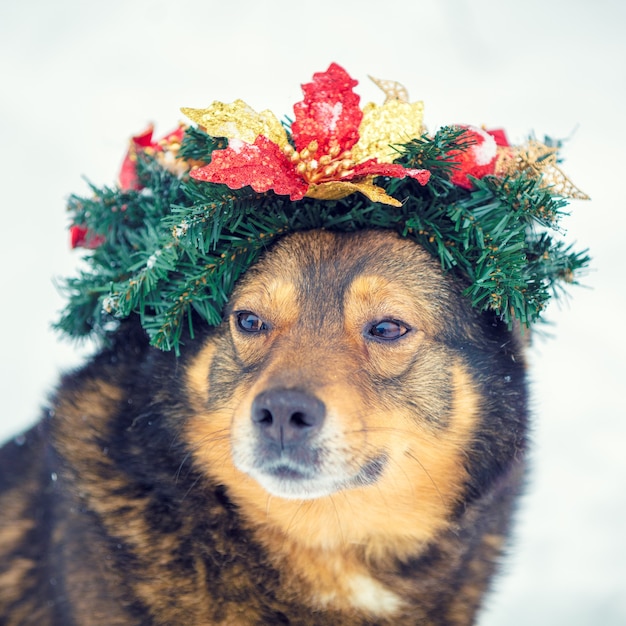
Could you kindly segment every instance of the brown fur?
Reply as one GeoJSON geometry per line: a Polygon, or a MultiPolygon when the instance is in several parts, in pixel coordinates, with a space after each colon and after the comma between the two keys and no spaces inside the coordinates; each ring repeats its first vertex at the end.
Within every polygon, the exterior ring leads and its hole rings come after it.
{"type": "Polygon", "coordinates": [[[442,274],[435,261],[417,245],[388,232],[370,231],[346,235],[315,231],[285,237],[239,281],[220,327],[186,343],[180,358],[153,350],[132,321],[123,324],[113,342],[80,371],[64,378],[48,415],[34,430],[5,446],[0,457],[3,490],[0,496],[0,623],[8,625],[223,624],[472,625],[506,539],[512,506],[522,478],[526,423],[524,369],[518,338],[491,316],[476,314],[461,295],[462,286],[442,274]],[[406,334],[386,340],[371,334],[371,329],[386,320],[406,334]],[[265,326],[248,333],[237,324],[241,314],[254,313],[265,326]],[[288,417],[277,431],[282,403],[289,402],[288,417]]]}

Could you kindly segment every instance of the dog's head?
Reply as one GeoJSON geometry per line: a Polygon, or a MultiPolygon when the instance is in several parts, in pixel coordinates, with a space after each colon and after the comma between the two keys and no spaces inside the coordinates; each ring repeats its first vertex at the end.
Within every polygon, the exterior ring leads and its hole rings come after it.
{"type": "Polygon", "coordinates": [[[307,501],[319,519],[339,517],[342,535],[358,542],[375,526],[389,532],[397,526],[424,539],[449,522],[453,510],[468,496],[468,485],[476,483],[472,458],[482,454],[479,473],[492,463],[487,449],[478,450],[485,431],[498,430],[499,424],[490,423],[494,389],[521,375],[519,357],[510,332],[498,330],[473,311],[461,293],[462,287],[443,274],[437,262],[416,244],[384,230],[343,234],[315,231],[286,236],[246,273],[231,297],[224,322],[189,367],[188,376],[196,411],[187,426],[187,436],[197,461],[208,475],[224,484],[234,500],[267,516],[275,514],[282,526],[298,526],[296,511],[307,501]]]}

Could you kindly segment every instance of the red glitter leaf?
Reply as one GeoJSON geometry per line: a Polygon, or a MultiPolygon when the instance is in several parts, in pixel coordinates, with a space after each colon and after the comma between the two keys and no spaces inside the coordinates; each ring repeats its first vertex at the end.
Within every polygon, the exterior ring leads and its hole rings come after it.
{"type": "Polygon", "coordinates": [[[502,147],[509,147],[510,145],[507,138],[505,131],[502,129],[494,129],[490,130],[486,130],[487,133],[493,137],[495,141],[497,146],[502,147]]]}
{"type": "Polygon", "coordinates": [[[131,139],[132,144],[136,147],[143,148],[147,147],[153,144],[152,137],[154,128],[151,123],[145,130],[137,135],[133,136],[131,139]]]}
{"type": "Polygon", "coordinates": [[[141,189],[138,179],[136,169],[136,158],[137,149],[148,147],[152,144],[153,127],[151,124],[148,128],[139,134],[132,137],[129,148],[124,158],[119,175],[119,186],[124,191],[141,189]]]}
{"type": "Polygon", "coordinates": [[[432,173],[428,170],[422,169],[415,169],[411,168],[405,170],[406,175],[418,181],[422,186],[426,185],[429,181],[432,173]]]}
{"type": "Polygon", "coordinates": [[[157,142],[150,144],[158,151],[164,150],[163,144],[167,145],[174,141],[181,143],[185,134],[185,127],[181,125],[174,130],[170,132],[157,142]]]}
{"type": "Polygon", "coordinates": [[[118,178],[120,189],[124,191],[133,190],[137,190],[141,188],[138,179],[136,171],[136,158],[131,157],[130,152],[126,154],[126,155],[121,166],[118,178]]]}
{"type": "Polygon", "coordinates": [[[153,127],[151,124],[148,128],[139,134],[132,137],[129,148],[124,158],[118,178],[120,188],[125,191],[132,190],[139,190],[142,188],[137,176],[136,166],[137,152],[149,148],[153,149],[156,152],[162,152],[164,149],[163,145],[171,143],[173,141],[181,142],[185,132],[184,128],[180,126],[157,142],[153,141],[153,127]]]}
{"type": "Polygon", "coordinates": [[[72,249],[79,247],[82,247],[85,241],[88,230],[83,226],[73,225],[70,229],[70,244],[72,249]]]}
{"type": "Polygon", "coordinates": [[[261,135],[251,144],[231,140],[228,149],[213,151],[211,163],[207,165],[191,171],[190,176],[197,180],[225,184],[233,190],[248,186],[261,193],[271,190],[280,195],[289,195],[292,200],[302,199],[309,186],[297,173],[292,164],[277,145],[261,135]]]}
{"type": "Polygon", "coordinates": [[[345,180],[351,180],[357,177],[370,176],[386,176],[394,178],[403,178],[407,176],[415,179],[422,185],[427,184],[430,178],[430,171],[423,169],[406,168],[399,164],[387,163],[380,163],[375,159],[371,159],[355,166],[351,175],[345,178],[345,180]]]}
{"type": "Polygon", "coordinates": [[[313,82],[302,85],[304,100],[294,105],[295,119],[291,127],[292,134],[297,151],[301,151],[313,141],[317,141],[318,147],[315,156],[329,154],[331,146],[337,146],[342,151],[349,150],[356,144],[359,138],[358,129],[362,119],[362,112],[359,107],[360,97],[352,91],[358,83],[342,68],[333,62],[326,72],[314,73],[313,82]]]}

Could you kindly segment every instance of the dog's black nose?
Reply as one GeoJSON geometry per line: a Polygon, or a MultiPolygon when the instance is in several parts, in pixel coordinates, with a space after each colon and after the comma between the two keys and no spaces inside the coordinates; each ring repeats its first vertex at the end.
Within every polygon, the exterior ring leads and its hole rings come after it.
{"type": "Polygon", "coordinates": [[[306,392],[298,390],[277,388],[268,390],[257,395],[252,405],[252,421],[262,436],[267,440],[277,443],[282,447],[300,444],[320,430],[325,417],[325,404],[314,396],[306,392]]]}

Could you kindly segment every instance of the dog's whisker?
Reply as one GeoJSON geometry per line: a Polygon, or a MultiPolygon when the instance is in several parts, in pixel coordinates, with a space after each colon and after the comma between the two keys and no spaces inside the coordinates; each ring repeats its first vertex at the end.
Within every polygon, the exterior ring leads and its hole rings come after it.
{"type": "Polygon", "coordinates": [[[333,494],[330,494],[330,498],[337,522],[337,526],[339,534],[340,540],[340,545],[346,545],[346,540],[343,528],[341,517],[338,510],[333,494]]]}
{"type": "Polygon", "coordinates": [[[196,478],[191,484],[180,499],[179,504],[182,504],[187,498],[194,489],[198,483],[202,481],[203,477],[200,473],[196,478]]]}
{"type": "Polygon", "coordinates": [[[304,500],[300,500],[298,504],[286,528],[287,528],[286,535],[289,535],[291,530],[295,524],[297,519],[299,515],[306,516],[307,511],[311,506],[310,502],[304,500]]]}
{"type": "Polygon", "coordinates": [[[195,442],[190,448],[193,453],[197,452],[211,444],[223,441],[226,441],[230,439],[230,433],[228,429],[223,429],[205,436],[199,440],[195,442]]]}
{"type": "Polygon", "coordinates": [[[404,454],[416,462],[427,476],[436,491],[441,502],[445,505],[446,503],[440,490],[438,486],[430,473],[423,463],[419,459],[416,455],[407,450],[404,454]]]}
{"type": "Polygon", "coordinates": [[[181,476],[183,467],[192,457],[192,452],[188,451],[183,458],[180,463],[174,475],[174,478],[175,482],[178,482],[181,476]]]}

